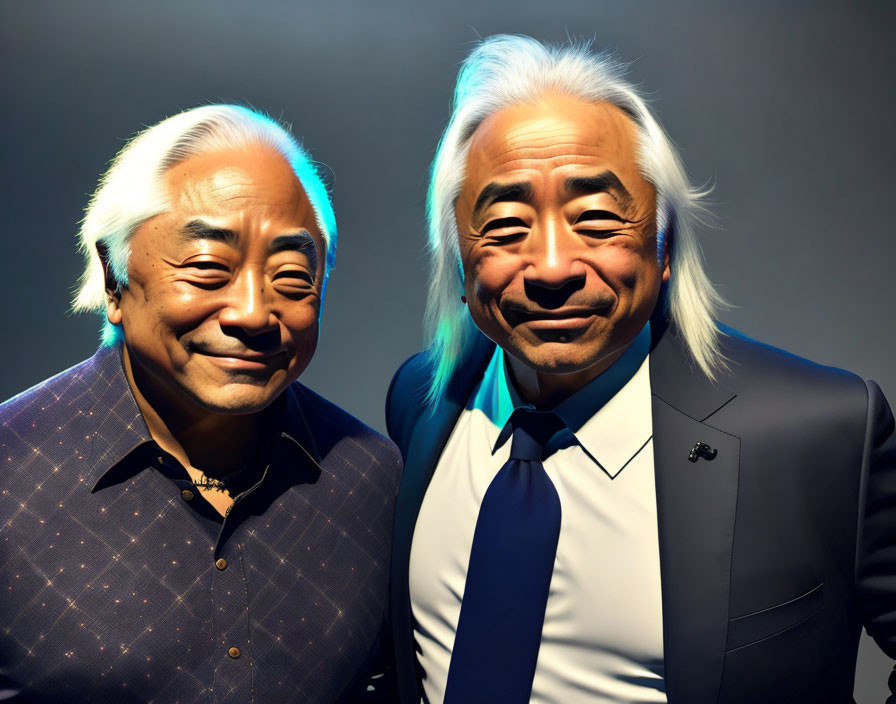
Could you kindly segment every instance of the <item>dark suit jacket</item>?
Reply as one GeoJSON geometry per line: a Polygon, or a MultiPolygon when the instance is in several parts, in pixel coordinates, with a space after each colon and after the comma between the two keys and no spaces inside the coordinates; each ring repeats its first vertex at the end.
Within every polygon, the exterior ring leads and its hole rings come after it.
{"type": "MultiPolygon", "coordinates": [[[[679,339],[656,328],[650,363],[662,594],[666,689],[670,704],[813,702],[851,703],[858,643],[862,624],[890,657],[896,657],[896,440],[893,417],[877,385],[841,370],[820,366],[726,330],[722,348],[732,371],[712,384],[692,366],[679,339]],[[719,451],[713,460],[688,461],[689,450],[702,441],[719,451]]],[[[410,548],[417,514],[441,451],[495,346],[481,335],[468,350],[440,405],[426,409],[421,401],[428,377],[423,355],[409,359],[394,378],[387,403],[388,431],[403,452],[405,468],[397,506],[393,549],[391,605],[399,685],[403,702],[420,701],[408,581],[410,548]]]]}

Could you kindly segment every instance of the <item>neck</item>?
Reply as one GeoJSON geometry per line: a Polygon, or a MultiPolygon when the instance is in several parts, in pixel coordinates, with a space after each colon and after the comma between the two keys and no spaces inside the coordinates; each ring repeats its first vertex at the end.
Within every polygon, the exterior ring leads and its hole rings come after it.
{"type": "Polygon", "coordinates": [[[614,364],[624,354],[626,347],[602,359],[586,369],[566,374],[552,374],[531,369],[511,355],[506,356],[513,381],[522,398],[539,409],[551,409],[584,387],[614,364]]]}
{"type": "Polygon", "coordinates": [[[554,374],[546,373],[530,368],[509,354],[506,357],[513,383],[523,399],[540,409],[552,409],[616,365],[616,372],[612,377],[620,384],[613,393],[632,377],[649,353],[651,338],[650,324],[646,324],[633,338],[620,348],[609,353],[588,368],[567,374],[554,374]]]}
{"type": "Polygon", "coordinates": [[[132,362],[126,343],[123,347],[123,358],[125,375],[151,436],[161,448],[176,458],[187,468],[197,468],[210,477],[223,476],[245,467],[255,453],[260,427],[259,414],[226,415],[174,403],[163,393],[153,393],[154,386],[147,373],[132,362]]]}

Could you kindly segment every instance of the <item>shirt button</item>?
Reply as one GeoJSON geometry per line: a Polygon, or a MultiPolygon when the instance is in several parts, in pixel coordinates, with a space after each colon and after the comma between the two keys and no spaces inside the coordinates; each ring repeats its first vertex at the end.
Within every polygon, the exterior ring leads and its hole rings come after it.
{"type": "Polygon", "coordinates": [[[190,501],[194,498],[194,494],[191,490],[187,489],[183,489],[181,493],[182,499],[186,501],[190,501]]]}
{"type": "Polygon", "coordinates": [[[236,647],[232,647],[228,650],[228,654],[231,658],[236,659],[240,657],[241,653],[241,651],[236,647]]]}
{"type": "Polygon", "coordinates": [[[164,458],[160,455],[161,456],[157,456],[157,463],[161,466],[165,464],[164,458]]]}
{"type": "Polygon", "coordinates": [[[226,569],[227,565],[227,561],[223,558],[220,558],[216,560],[215,565],[218,570],[222,571],[226,569]]]}

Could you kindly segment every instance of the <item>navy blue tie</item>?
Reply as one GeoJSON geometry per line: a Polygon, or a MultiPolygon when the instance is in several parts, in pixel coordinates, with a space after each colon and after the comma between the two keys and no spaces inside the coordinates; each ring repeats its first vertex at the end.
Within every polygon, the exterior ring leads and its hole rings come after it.
{"type": "Polygon", "coordinates": [[[518,408],[508,421],[513,431],[510,457],[489,485],[482,502],[476,524],[458,625],[447,678],[444,704],[520,704],[529,703],[561,523],[561,507],[557,492],[542,464],[545,446],[563,424],[556,414],[518,408]]]}

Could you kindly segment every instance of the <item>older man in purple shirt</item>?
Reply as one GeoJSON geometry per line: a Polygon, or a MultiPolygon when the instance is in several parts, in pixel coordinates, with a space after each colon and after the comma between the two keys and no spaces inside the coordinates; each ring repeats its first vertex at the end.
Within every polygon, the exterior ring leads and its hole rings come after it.
{"type": "Polygon", "coordinates": [[[394,445],[296,381],[314,354],[324,284],[335,253],[335,222],[328,194],[306,153],[285,130],[265,116],[238,106],[212,105],[178,114],[141,133],[122,150],[103,179],[86,213],[80,236],[87,263],[75,308],[104,312],[104,344],[95,356],[0,406],[0,445],[6,460],[0,496],[0,622],[0,698],[16,701],[64,702],[329,702],[369,690],[363,679],[383,618],[393,502],[401,466],[394,445]]]}

